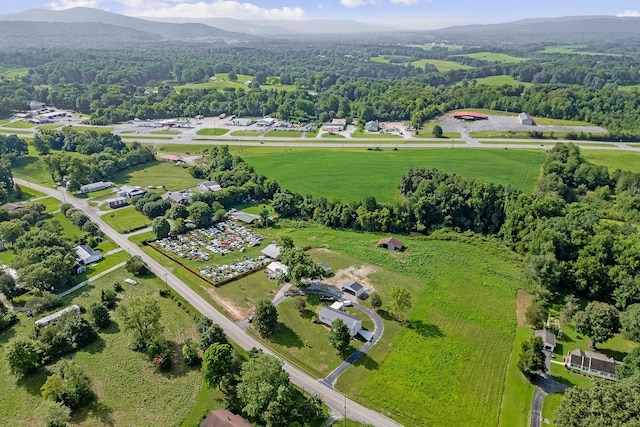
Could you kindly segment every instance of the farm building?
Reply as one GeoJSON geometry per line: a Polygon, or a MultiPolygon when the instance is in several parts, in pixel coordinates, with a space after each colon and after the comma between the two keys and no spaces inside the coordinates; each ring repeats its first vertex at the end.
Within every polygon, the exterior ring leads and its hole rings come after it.
{"type": "Polygon", "coordinates": [[[261,254],[262,254],[272,259],[277,260],[279,259],[281,250],[282,248],[278,246],[275,244],[270,244],[262,250],[261,249],[261,254]]]}
{"type": "Polygon", "coordinates": [[[108,207],[113,209],[125,206],[127,202],[125,197],[115,197],[117,198],[112,198],[105,200],[105,204],[106,203],[108,207]]]}
{"type": "Polygon", "coordinates": [[[403,242],[402,242],[397,239],[393,237],[387,237],[389,238],[384,238],[378,241],[378,245],[388,249],[391,250],[396,250],[400,251],[403,250],[404,246],[403,242]]]}
{"type": "Polygon", "coordinates": [[[346,128],[346,119],[334,119],[329,123],[325,124],[325,130],[329,132],[337,132],[344,131],[346,128]]]}
{"type": "Polygon", "coordinates": [[[249,214],[248,213],[240,212],[235,216],[236,220],[250,225],[253,224],[259,220],[261,218],[257,215],[249,214]]]}
{"type": "Polygon", "coordinates": [[[80,245],[75,248],[77,258],[82,264],[87,265],[102,259],[101,251],[97,250],[93,250],[90,246],[86,245],[80,245]]]}
{"type": "Polygon", "coordinates": [[[214,192],[222,190],[222,188],[220,184],[214,181],[208,181],[198,184],[198,188],[203,191],[209,191],[214,192]]]}
{"type": "Polygon", "coordinates": [[[378,121],[376,120],[372,120],[374,121],[370,121],[365,124],[365,131],[368,132],[379,132],[380,130],[380,125],[378,121]]]}
{"type": "Polygon", "coordinates": [[[170,192],[165,193],[162,197],[166,200],[170,201],[172,203],[178,203],[186,205],[190,204],[192,195],[187,192],[170,192]]]}
{"type": "Polygon", "coordinates": [[[620,365],[621,363],[600,353],[580,350],[579,348],[568,352],[565,361],[565,365],[569,368],[602,378],[616,380],[616,366],[620,365]]]}
{"type": "Polygon", "coordinates": [[[31,101],[30,100],[29,105],[30,110],[34,111],[35,110],[39,110],[47,106],[46,105],[46,104],[42,102],[35,101],[31,101]]]}
{"type": "Polygon", "coordinates": [[[271,274],[278,277],[283,275],[287,275],[289,271],[289,267],[285,265],[278,261],[274,261],[267,265],[267,271],[271,274]]]}
{"type": "Polygon", "coordinates": [[[488,116],[485,114],[474,112],[456,112],[452,115],[454,119],[469,121],[486,120],[488,120],[488,116]]]}
{"type": "Polygon", "coordinates": [[[519,122],[522,125],[532,126],[534,124],[533,121],[532,117],[528,114],[524,112],[523,112],[518,115],[519,122]]]}
{"type": "Polygon", "coordinates": [[[55,321],[62,316],[66,314],[74,311],[81,314],[80,306],[74,304],[70,306],[35,321],[35,325],[39,327],[43,327],[55,321]]]}
{"type": "Polygon", "coordinates": [[[329,307],[323,307],[320,311],[318,316],[318,320],[322,323],[330,327],[332,326],[334,321],[338,319],[342,320],[347,326],[352,337],[356,335],[361,331],[362,327],[362,320],[348,313],[329,307]]]}
{"type": "Polygon", "coordinates": [[[332,273],[332,268],[327,265],[323,263],[317,263],[316,265],[323,271],[323,275],[326,277],[330,276],[332,273]]]}
{"type": "Polygon", "coordinates": [[[555,350],[556,342],[556,335],[546,329],[539,330],[535,330],[534,335],[542,338],[544,346],[544,350],[547,350],[552,352],[555,350]]]}
{"type": "Polygon", "coordinates": [[[80,186],[80,193],[84,194],[88,193],[102,190],[111,187],[113,184],[110,182],[109,182],[100,181],[92,183],[83,185],[80,186]]]}
{"type": "Polygon", "coordinates": [[[240,416],[233,413],[225,409],[218,409],[209,413],[205,419],[200,423],[199,427],[253,427],[250,423],[240,416]]]}
{"type": "Polygon", "coordinates": [[[349,280],[341,283],[340,287],[342,291],[357,297],[358,298],[362,299],[366,294],[365,288],[359,283],[355,281],[349,280]]]}

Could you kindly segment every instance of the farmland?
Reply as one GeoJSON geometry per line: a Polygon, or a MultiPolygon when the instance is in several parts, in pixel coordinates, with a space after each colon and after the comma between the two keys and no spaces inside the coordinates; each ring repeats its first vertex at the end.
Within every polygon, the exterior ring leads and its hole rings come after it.
{"type": "Polygon", "coordinates": [[[524,58],[516,57],[506,54],[491,52],[480,52],[476,53],[466,54],[460,56],[465,56],[476,59],[493,62],[508,63],[518,63],[526,60],[529,58],[524,58]]]}
{"type": "Polygon", "coordinates": [[[166,190],[171,191],[176,191],[192,187],[202,181],[191,177],[187,169],[165,162],[156,161],[156,162],[149,163],[120,172],[114,176],[113,182],[119,185],[129,184],[147,187],[151,185],[158,187],[162,187],[166,190]]]}
{"type": "Polygon", "coordinates": [[[419,68],[424,68],[425,64],[430,64],[436,67],[437,70],[444,73],[449,71],[463,69],[470,69],[474,67],[466,65],[453,61],[442,60],[428,59],[422,59],[417,61],[411,62],[411,66],[412,65],[419,68]]]}
{"type": "Polygon", "coordinates": [[[268,151],[264,154],[254,151],[242,156],[260,173],[278,180],[281,186],[301,193],[341,200],[360,200],[367,195],[372,195],[380,201],[398,200],[399,194],[396,188],[401,176],[411,167],[435,168],[465,176],[502,184],[509,184],[526,191],[532,188],[537,178],[539,169],[544,157],[544,153],[533,151],[476,150],[470,155],[469,151],[444,149],[423,150],[373,151],[346,150],[350,153],[345,157],[345,150],[328,150],[306,149],[281,152],[268,151]]]}

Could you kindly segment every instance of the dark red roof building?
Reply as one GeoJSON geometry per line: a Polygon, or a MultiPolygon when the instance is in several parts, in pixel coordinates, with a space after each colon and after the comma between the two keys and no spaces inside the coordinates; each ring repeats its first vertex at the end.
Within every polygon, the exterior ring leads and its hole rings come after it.
{"type": "Polygon", "coordinates": [[[480,120],[487,120],[488,116],[485,114],[474,112],[455,112],[453,115],[454,119],[463,120],[469,120],[473,121],[480,120]]]}
{"type": "Polygon", "coordinates": [[[242,417],[224,409],[217,409],[217,410],[210,412],[206,418],[201,422],[200,427],[252,427],[252,425],[242,417]]]}
{"type": "Polygon", "coordinates": [[[402,242],[397,239],[393,237],[387,237],[389,238],[384,238],[378,241],[378,245],[386,248],[392,250],[401,250],[404,248],[404,244],[402,242]]]}

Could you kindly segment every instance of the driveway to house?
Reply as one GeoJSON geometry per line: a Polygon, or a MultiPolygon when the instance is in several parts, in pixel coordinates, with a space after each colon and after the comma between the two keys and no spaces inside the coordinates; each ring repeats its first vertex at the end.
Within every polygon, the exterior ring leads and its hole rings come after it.
{"type": "Polygon", "coordinates": [[[552,378],[550,374],[551,358],[552,352],[545,350],[545,359],[546,371],[543,375],[538,375],[536,379],[536,385],[532,405],[530,427],[540,427],[542,416],[542,406],[544,399],[548,394],[564,392],[568,387],[552,378]]]}
{"type": "MultiPolygon", "coordinates": [[[[131,242],[124,236],[118,233],[101,219],[98,209],[90,206],[87,200],[76,198],[57,188],[46,187],[20,179],[14,177],[14,181],[20,185],[27,186],[57,199],[71,204],[85,213],[113,241],[132,255],[139,256],[156,276],[165,279],[166,283],[202,314],[221,326],[230,339],[244,349],[249,350],[253,348],[261,349],[264,353],[275,355],[272,351],[247,334],[232,321],[219,312],[170,271],[148,255],[137,245],[131,242]]],[[[314,394],[321,398],[327,406],[338,413],[342,413],[348,406],[350,419],[379,427],[400,427],[400,424],[383,415],[365,407],[350,399],[328,386],[323,382],[318,381],[295,367],[283,360],[283,367],[290,376],[292,382],[309,393],[314,394]]]]}

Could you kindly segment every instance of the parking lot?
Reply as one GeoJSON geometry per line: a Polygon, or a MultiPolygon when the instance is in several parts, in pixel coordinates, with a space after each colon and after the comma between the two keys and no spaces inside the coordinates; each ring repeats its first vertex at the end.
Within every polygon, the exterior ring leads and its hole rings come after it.
{"type": "Polygon", "coordinates": [[[449,132],[466,133],[482,131],[494,131],[498,132],[502,131],[525,132],[533,131],[544,132],[569,132],[602,133],[607,132],[603,128],[596,126],[534,126],[520,125],[517,115],[511,116],[489,115],[487,120],[469,121],[454,119],[451,114],[439,122],[444,132],[449,132]]]}

